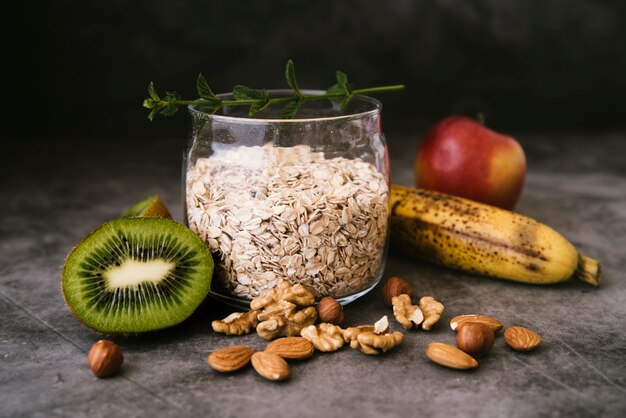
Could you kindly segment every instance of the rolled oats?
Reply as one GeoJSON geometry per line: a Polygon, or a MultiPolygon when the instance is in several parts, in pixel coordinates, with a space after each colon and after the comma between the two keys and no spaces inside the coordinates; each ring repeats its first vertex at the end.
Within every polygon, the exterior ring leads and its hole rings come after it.
{"type": "Polygon", "coordinates": [[[373,281],[381,264],[386,240],[388,216],[388,183],[372,164],[359,159],[325,158],[323,153],[312,151],[309,146],[274,147],[270,144],[262,147],[238,147],[209,158],[200,158],[188,169],[186,197],[188,224],[207,244],[217,257],[215,283],[227,292],[249,300],[286,279],[294,284],[300,283],[317,292],[318,297],[328,295],[337,297],[353,293],[364,288],[373,281]]]}

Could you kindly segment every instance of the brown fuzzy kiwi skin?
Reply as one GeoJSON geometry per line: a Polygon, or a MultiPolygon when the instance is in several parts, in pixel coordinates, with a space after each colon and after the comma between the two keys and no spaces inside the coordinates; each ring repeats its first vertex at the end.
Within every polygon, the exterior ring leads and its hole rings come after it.
{"type": "Polygon", "coordinates": [[[140,216],[151,217],[158,217],[168,219],[173,219],[169,211],[165,205],[158,196],[155,196],[155,200],[150,207],[140,216]]]}
{"type": "MultiPolygon", "coordinates": [[[[64,302],[75,319],[76,319],[87,328],[101,335],[106,336],[129,337],[135,337],[156,334],[162,331],[176,326],[185,321],[179,323],[170,325],[170,326],[154,330],[134,333],[122,332],[104,332],[93,327],[81,320],[81,319],[74,310],[67,300],[63,288],[63,278],[67,264],[67,262],[70,257],[82,242],[92,235],[102,226],[100,225],[91,231],[79,241],[79,243],[75,245],[65,258],[63,268],[61,269],[60,291],[63,297],[64,302]]],[[[172,222],[177,222],[171,219],[169,220],[172,222]]]]}
{"type": "Polygon", "coordinates": [[[139,202],[138,202],[121,215],[121,217],[155,217],[168,219],[172,219],[172,216],[166,206],[158,195],[153,195],[139,202]],[[147,206],[140,211],[138,211],[137,207],[142,207],[147,204],[147,206]]]}

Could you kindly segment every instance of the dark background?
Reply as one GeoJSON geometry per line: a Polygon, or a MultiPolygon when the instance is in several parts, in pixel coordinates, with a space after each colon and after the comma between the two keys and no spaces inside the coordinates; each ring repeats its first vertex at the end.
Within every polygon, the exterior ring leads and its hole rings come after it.
{"type": "Polygon", "coordinates": [[[141,107],[149,81],[154,81],[159,91],[172,90],[195,99],[195,78],[202,71],[215,92],[228,92],[235,83],[267,88],[286,87],[282,74],[286,60],[293,58],[301,87],[324,89],[334,83],[334,70],[345,70],[357,88],[403,83],[408,86],[404,92],[379,95],[384,105],[384,129],[388,132],[414,133],[418,139],[435,120],[451,114],[485,115],[488,126],[505,131],[605,131],[626,128],[626,3],[621,0],[485,0],[303,1],[291,0],[269,1],[117,1],[26,2],[10,19],[13,30],[7,41],[16,56],[5,65],[14,71],[7,89],[15,98],[9,123],[18,136],[41,142],[54,138],[81,142],[87,137],[186,137],[188,118],[182,113],[148,123],[146,110],[141,107]]]}

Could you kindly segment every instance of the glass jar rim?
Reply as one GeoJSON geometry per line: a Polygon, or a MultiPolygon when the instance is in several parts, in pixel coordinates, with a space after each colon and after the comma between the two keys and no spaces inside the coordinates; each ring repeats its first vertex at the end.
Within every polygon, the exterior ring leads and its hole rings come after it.
{"type": "MultiPolygon", "coordinates": [[[[373,116],[380,113],[382,109],[382,103],[376,99],[372,97],[364,95],[354,95],[352,101],[357,100],[368,103],[374,108],[363,111],[334,116],[327,116],[308,118],[294,118],[290,119],[270,118],[255,118],[213,114],[196,109],[196,105],[189,104],[187,107],[190,114],[222,122],[259,124],[276,123],[305,123],[331,121],[346,121],[373,116]]],[[[278,95],[282,94],[287,95],[292,95],[294,90],[286,89],[270,89],[267,93],[278,95]]],[[[303,89],[302,92],[308,95],[321,95],[327,92],[323,90],[307,90],[303,89]]],[[[231,93],[222,93],[216,95],[221,99],[234,95],[231,93]]]]}

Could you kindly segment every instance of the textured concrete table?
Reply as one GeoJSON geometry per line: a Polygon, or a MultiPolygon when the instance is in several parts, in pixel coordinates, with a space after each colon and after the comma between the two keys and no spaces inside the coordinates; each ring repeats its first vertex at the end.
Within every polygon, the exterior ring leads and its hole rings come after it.
{"type": "MultiPolygon", "coordinates": [[[[37,148],[27,159],[4,154],[0,208],[0,416],[246,416],[291,417],[464,416],[624,416],[626,412],[626,212],[626,135],[518,135],[529,156],[528,180],[518,210],[551,225],[570,239],[583,253],[602,260],[605,280],[599,290],[580,283],[535,287],[477,277],[436,267],[390,252],[385,277],[398,274],[413,284],[418,295],[430,294],[446,303],[445,315],[432,332],[409,332],[403,345],[386,355],[371,358],[349,348],[293,364],[293,378],[280,385],[263,380],[251,368],[232,375],[221,375],[205,365],[208,352],[237,342],[262,349],[266,343],[254,335],[232,339],[210,332],[210,321],[227,313],[230,309],[208,300],[189,321],[173,329],[143,337],[114,339],[122,346],[126,361],[120,376],[98,381],[86,365],[86,351],[100,336],[80,324],[66,308],[60,290],[60,270],[67,252],[91,229],[117,215],[138,200],[152,193],[161,194],[177,219],[182,219],[180,176],[181,141],[142,141],[134,139],[82,140],[71,145],[52,142],[37,148]],[[452,343],[455,336],[446,325],[454,315],[475,312],[491,314],[508,325],[526,325],[540,333],[545,343],[535,352],[522,354],[508,350],[499,336],[491,353],[471,373],[449,370],[430,363],[423,354],[426,343],[437,341],[452,343]]],[[[402,135],[389,135],[394,181],[411,185],[414,142],[402,135]]],[[[377,289],[345,309],[349,325],[371,322],[390,312],[380,301],[377,289]]]]}

